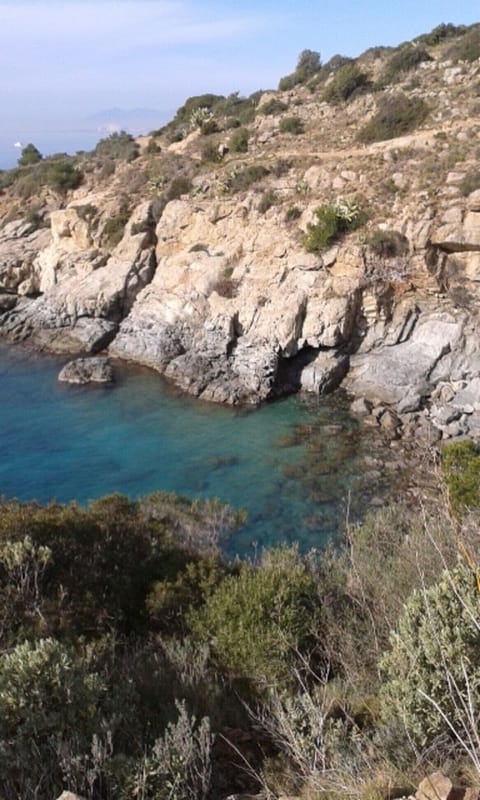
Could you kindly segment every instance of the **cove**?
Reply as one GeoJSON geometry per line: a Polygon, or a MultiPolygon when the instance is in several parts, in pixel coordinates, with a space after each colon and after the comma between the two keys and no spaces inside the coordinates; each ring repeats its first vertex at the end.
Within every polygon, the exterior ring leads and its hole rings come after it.
{"type": "Polygon", "coordinates": [[[321,547],[328,537],[334,536],[344,518],[347,499],[354,515],[360,513],[373,494],[383,491],[380,483],[366,480],[363,458],[373,447],[339,397],[319,398],[290,397],[252,410],[234,409],[200,402],[172,390],[155,372],[122,365],[115,366],[116,382],[113,386],[71,386],[58,383],[57,373],[66,360],[1,345],[0,350],[0,494],[9,499],[68,502],[74,500],[82,504],[108,493],[119,492],[133,498],[158,490],[172,491],[192,497],[216,497],[248,512],[247,524],[223,544],[227,554],[253,555],[254,549],[281,543],[298,542],[301,548],[321,547]]]}

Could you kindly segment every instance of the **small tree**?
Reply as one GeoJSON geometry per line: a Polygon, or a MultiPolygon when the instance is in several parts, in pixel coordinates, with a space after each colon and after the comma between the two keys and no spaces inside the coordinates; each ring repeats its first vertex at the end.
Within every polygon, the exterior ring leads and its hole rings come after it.
{"type": "Polygon", "coordinates": [[[295,72],[300,79],[304,81],[311,77],[321,69],[321,57],[319,52],[308,49],[304,49],[299,55],[295,72]]]}
{"type": "Polygon", "coordinates": [[[22,167],[34,165],[35,164],[42,160],[43,157],[39,150],[31,143],[30,143],[24,147],[18,160],[18,165],[22,167]]]}

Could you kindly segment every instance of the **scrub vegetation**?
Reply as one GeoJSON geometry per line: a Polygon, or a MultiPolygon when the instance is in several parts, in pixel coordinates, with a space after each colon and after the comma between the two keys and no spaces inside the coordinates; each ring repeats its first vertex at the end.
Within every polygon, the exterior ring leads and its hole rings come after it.
{"type": "Polygon", "coordinates": [[[479,451],[462,444],[444,448],[441,467],[454,517],[439,509],[421,514],[401,504],[369,514],[361,524],[348,525],[340,541],[321,552],[302,554],[292,547],[263,552],[256,560],[228,561],[221,554],[222,537],[242,524],[243,516],[216,501],[198,502],[160,492],[133,502],[119,495],[102,498],[86,507],[4,502],[0,507],[0,797],[53,798],[66,788],[92,800],[224,797],[231,792],[264,790],[333,798],[382,796],[389,785],[413,786],[427,766],[442,768],[448,760],[450,774],[479,770],[480,752],[475,738],[480,660],[479,633],[480,620],[477,507],[480,501],[479,487],[472,477],[479,451]],[[245,756],[235,739],[248,743],[249,774],[241,769],[245,756]]]}

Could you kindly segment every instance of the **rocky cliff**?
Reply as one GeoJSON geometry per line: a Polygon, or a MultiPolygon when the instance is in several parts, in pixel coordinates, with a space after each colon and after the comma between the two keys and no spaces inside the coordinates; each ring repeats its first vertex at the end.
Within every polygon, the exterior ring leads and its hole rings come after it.
{"type": "Polygon", "coordinates": [[[393,58],[390,50],[369,51],[353,63],[374,87],[333,102],[327,90],[340,78],[335,64],[315,82],[256,97],[246,152],[237,152],[229,126],[209,113],[210,131],[201,126],[174,142],[169,129],[137,141],[138,158],[115,161],[112,175],[95,153],[76,162],[84,174],[82,184],[69,192],[44,186],[29,195],[23,173],[5,181],[0,203],[0,334],[13,342],[28,341],[37,348],[84,355],[101,351],[154,368],[188,392],[205,399],[230,403],[256,402],[299,389],[323,393],[343,384],[352,395],[365,399],[364,410],[389,407],[407,427],[434,426],[435,436],[480,435],[480,342],[477,325],[477,301],[480,283],[480,63],[478,58],[458,59],[444,45],[426,48],[426,57],[385,83],[377,81],[393,58]],[[381,141],[366,142],[360,133],[401,95],[411,103],[423,102],[426,115],[413,131],[401,125],[381,141]],[[318,219],[317,208],[336,208],[342,202],[357,210],[363,224],[332,237],[323,247],[305,248],[306,237],[318,219]]]}

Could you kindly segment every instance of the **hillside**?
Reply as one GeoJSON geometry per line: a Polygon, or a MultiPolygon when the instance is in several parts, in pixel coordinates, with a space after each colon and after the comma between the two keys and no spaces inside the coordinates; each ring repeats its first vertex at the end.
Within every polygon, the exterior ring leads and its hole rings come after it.
{"type": "MultiPolygon", "coordinates": [[[[336,56],[323,66],[316,52],[301,52],[295,71],[280,80],[279,89],[242,98],[207,95],[188,99],[167,127],[136,139],[121,133],[100,141],[93,153],[43,158],[32,144],[23,150],[18,168],[0,174],[0,335],[7,341],[82,359],[63,370],[62,380],[108,380],[110,358],[146,364],[195,397],[230,404],[255,403],[299,390],[321,394],[345,387],[366,425],[381,428],[385,459],[371,446],[361,479],[374,488],[384,473],[402,474],[397,502],[371,499],[370,512],[354,524],[349,497],[342,529],[336,541],[303,555],[297,545],[255,552],[251,559],[226,559],[221,544],[244,524],[245,515],[216,500],[192,500],[161,491],[133,500],[115,493],[84,505],[0,500],[0,800],[480,800],[480,443],[480,385],[479,292],[480,280],[480,27],[444,26],[396,48],[374,48],[355,60],[336,56]],[[413,493],[406,482],[417,480],[412,452],[429,479],[413,493]]],[[[336,481],[348,450],[342,425],[305,425],[309,458],[292,468],[336,481]],[[320,444],[336,438],[336,463],[320,444]]],[[[296,447],[297,429],[279,446],[296,447]]],[[[321,507],[328,492],[314,496],[321,507]]]]}
{"type": "Polygon", "coordinates": [[[298,389],[325,393],[342,384],[369,409],[389,406],[396,426],[433,436],[479,435],[480,344],[475,332],[480,261],[480,27],[458,28],[443,25],[418,40],[392,48],[373,48],[355,60],[336,56],[325,66],[309,50],[301,54],[295,73],[280,80],[281,89],[244,98],[209,95],[189,99],[165,128],[137,140],[120,133],[100,142],[95,151],[69,159],[59,155],[1,174],[0,221],[0,334],[53,352],[87,354],[106,350],[112,356],[154,367],[186,391],[207,400],[233,403],[256,402],[298,389]]]}

